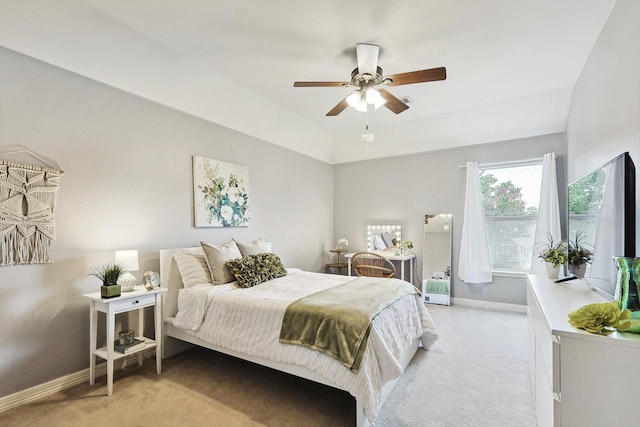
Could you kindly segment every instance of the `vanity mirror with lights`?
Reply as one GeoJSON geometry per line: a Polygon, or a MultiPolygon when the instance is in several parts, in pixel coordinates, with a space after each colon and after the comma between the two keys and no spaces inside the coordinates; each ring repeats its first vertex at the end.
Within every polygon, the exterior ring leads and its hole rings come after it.
{"type": "Polygon", "coordinates": [[[393,251],[395,247],[395,241],[401,241],[401,225],[367,225],[367,239],[368,251],[393,251]]]}
{"type": "Polygon", "coordinates": [[[445,305],[450,305],[450,299],[452,255],[452,235],[451,231],[452,225],[452,214],[426,214],[424,220],[424,231],[422,277],[422,293],[426,303],[445,305]]]}
{"type": "MultiPolygon", "coordinates": [[[[397,273],[396,277],[409,282],[413,283],[414,273],[415,254],[411,251],[405,250],[402,254],[398,253],[395,242],[402,240],[402,230],[400,225],[367,225],[367,251],[376,253],[383,256],[388,259],[394,264],[397,273]]],[[[349,253],[344,255],[348,265],[348,276],[354,275],[351,265],[351,258],[355,253],[349,253]]]]}

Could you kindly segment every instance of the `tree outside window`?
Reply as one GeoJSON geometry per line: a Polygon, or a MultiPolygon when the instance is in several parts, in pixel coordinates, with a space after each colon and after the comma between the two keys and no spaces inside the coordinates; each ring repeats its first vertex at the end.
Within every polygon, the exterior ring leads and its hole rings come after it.
{"type": "Polygon", "coordinates": [[[522,273],[530,271],[535,244],[534,240],[541,184],[542,164],[492,169],[482,169],[480,177],[481,188],[485,213],[485,217],[490,254],[493,270],[497,272],[501,271],[522,273]]]}

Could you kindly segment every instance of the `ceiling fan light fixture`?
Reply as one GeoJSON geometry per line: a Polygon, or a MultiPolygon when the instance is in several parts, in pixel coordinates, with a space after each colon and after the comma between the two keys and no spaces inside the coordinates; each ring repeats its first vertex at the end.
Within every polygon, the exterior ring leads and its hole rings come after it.
{"type": "Polygon", "coordinates": [[[373,104],[376,110],[382,106],[386,103],[386,101],[382,96],[376,89],[372,88],[368,88],[366,92],[366,102],[369,104],[373,104]]]}
{"type": "Polygon", "coordinates": [[[346,99],[347,103],[353,108],[360,112],[367,112],[367,103],[363,97],[362,93],[360,91],[356,91],[349,95],[346,99]]]}

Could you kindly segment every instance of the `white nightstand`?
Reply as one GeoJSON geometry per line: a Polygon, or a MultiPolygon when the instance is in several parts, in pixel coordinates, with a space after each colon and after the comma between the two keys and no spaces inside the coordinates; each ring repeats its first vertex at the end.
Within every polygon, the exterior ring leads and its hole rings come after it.
{"type": "Polygon", "coordinates": [[[156,347],[156,364],[157,374],[161,374],[161,324],[162,320],[161,311],[162,307],[161,300],[162,293],[168,290],[164,288],[155,288],[149,291],[143,287],[139,286],[130,292],[123,292],[121,296],[107,299],[101,298],[100,292],[91,293],[83,295],[91,300],[90,313],[90,385],[95,384],[96,356],[107,360],[107,384],[108,396],[113,394],[113,376],[114,360],[137,353],[139,365],[143,363],[143,351],[149,348],[156,347]],[[147,343],[144,348],[127,354],[116,352],[114,348],[115,334],[115,318],[116,314],[127,312],[134,310],[139,310],[137,336],[144,336],[143,307],[154,306],[155,341],[146,338],[147,343]],[[107,331],[106,346],[97,349],[97,338],[98,312],[106,313],[106,323],[107,331]]]}

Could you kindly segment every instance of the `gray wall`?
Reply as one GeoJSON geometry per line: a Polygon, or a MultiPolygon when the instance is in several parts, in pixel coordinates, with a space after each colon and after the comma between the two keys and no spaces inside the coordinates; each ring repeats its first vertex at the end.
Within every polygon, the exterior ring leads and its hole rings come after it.
{"type": "Polygon", "coordinates": [[[582,72],[574,91],[566,131],[568,158],[568,178],[572,181],[596,169],[622,152],[629,151],[636,167],[636,255],[640,254],[640,172],[640,1],[618,0],[582,72]]]}
{"type": "Polygon", "coordinates": [[[100,282],[87,274],[94,266],[113,261],[115,249],[138,249],[140,253],[140,271],[134,274],[140,279],[145,270],[159,271],[158,249],[196,245],[202,240],[220,243],[233,237],[247,241],[261,237],[273,243],[274,250],[287,265],[320,272],[335,242],[333,238],[333,166],[153,103],[0,47],[0,146],[22,144],[57,161],[65,172],[58,193],[56,216],[57,239],[54,243],[55,264],[0,267],[0,397],[89,367],[89,303],[80,294],[98,291],[100,282]],[[228,229],[194,228],[192,224],[192,180],[191,161],[193,154],[249,166],[252,223],[249,227],[228,229]]]}
{"type": "MultiPolygon", "coordinates": [[[[57,160],[65,171],[59,194],[57,216],[56,264],[42,266],[0,267],[0,397],[88,367],[88,304],[79,294],[97,290],[98,282],[86,275],[93,266],[112,260],[114,249],[137,248],[141,251],[141,271],[158,268],[158,248],[196,244],[200,239],[221,242],[231,237],[250,240],[261,236],[272,242],[286,264],[319,271],[327,260],[327,251],[339,237],[348,237],[351,249],[366,248],[366,225],[372,223],[401,223],[404,238],[415,241],[414,252],[421,254],[423,214],[440,212],[453,213],[454,271],[457,265],[464,194],[464,170],[457,167],[470,159],[483,163],[536,158],[551,150],[559,154],[559,188],[567,186],[562,167],[566,161],[569,181],[578,177],[627,150],[640,170],[640,37],[640,2],[620,0],[616,5],[576,85],[566,130],[566,153],[562,134],[488,144],[437,152],[337,165],[333,177],[328,165],[143,100],[0,48],[0,145],[22,144],[57,160]],[[194,229],[191,225],[191,156],[195,154],[250,166],[253,225],[242,229],[194,229]]],[[[455,297],[524,304],[525,280],[497,277],[492,285],[466,285],[455,278],[452,293],[455,297]]]]}
{"type": "MultiPolygon", "coordinates": [[[[366,249],[366,225],[371,224],[401,224],[403,240],[413,240],[414,246],[413,252],[417,254],[417,278],[413,284],[421,284],[424,215],[430,213],[453,213],[453,237],[452,296],[456,297],[522,305],[526,304],[526,278],[495,277],[493,283],[485,285],[466,284],[458,279],[457,270],[464,204],[466,170],[458,167],[469,161],[476,161],[480,164],[541,158],[546,152],[555,152],[558,156],[558,177],[560,190],[566,187],[564,177],[565,145],[563,133],[543,136],[470,146],[447,150],[334,165],[335,238],[346,237],[352,250],[366,249]]],[[[565,209],[566,191],[560,191],[561,209],[565,209]]]]}

